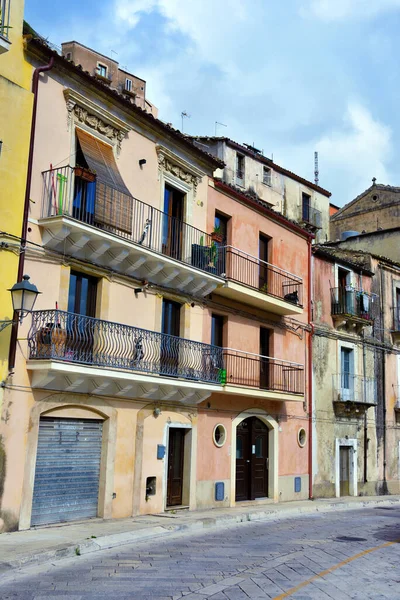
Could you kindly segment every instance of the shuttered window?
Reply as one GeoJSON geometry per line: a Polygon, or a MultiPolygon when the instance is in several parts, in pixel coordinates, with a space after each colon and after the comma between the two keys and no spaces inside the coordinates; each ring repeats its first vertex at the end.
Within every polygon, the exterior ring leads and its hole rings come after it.
{"type": "Polygon", "coordinates": [[[112,147],[87,133],[77,128],[76,132],[82,152],[89,167],[96,175],[95,221],[111,229],[131,233],[132,229],[133,198],[125,184],[118,169],[113,152],[112,147]]]}

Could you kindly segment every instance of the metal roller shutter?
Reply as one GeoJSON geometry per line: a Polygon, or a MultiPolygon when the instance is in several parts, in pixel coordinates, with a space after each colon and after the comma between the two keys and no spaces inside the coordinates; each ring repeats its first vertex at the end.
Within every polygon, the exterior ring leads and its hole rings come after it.
{"type": "Polygon", "coordinates": [[[48,524],[97,517],[99,481],[102,438],[102,421],[93,420],[60,419],[54,418],[41,418],[40,422],[32,510],[31,525],[48,524]]]}

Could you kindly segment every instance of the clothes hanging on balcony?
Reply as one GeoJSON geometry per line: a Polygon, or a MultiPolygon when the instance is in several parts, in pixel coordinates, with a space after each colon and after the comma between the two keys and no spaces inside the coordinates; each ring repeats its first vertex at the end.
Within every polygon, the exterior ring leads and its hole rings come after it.
{"type": "Polygon", "coordinates": [[[112,147],[77,127],[76,132],[81,149],[90,170],[96,174],[95,211],[95,221],[99,223],[124,232],[131,233],[132,229],[133,197],[124,182],[117,166],[112,147]]]}

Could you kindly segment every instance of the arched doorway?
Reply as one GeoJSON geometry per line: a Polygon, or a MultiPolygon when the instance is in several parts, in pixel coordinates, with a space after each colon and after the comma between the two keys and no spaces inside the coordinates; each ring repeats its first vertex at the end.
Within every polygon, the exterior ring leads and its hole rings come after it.
{"type": "Polygon", "coordinates": [[[236,429],[236,501],[253,500],[268,497],[269,430],[265,423],[254,416],[243,420],[239,423],[236,429]]]}

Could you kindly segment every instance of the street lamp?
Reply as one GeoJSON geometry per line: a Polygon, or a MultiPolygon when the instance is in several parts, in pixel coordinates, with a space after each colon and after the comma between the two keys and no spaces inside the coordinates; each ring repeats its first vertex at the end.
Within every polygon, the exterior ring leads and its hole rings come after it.
{"type": "MultiPolygon", "coordinates": [[[[15,312],[19,312],[19,323],[22,323],[23,319],[28,313],[32,311],[38,295],[40,293],[35,285],[29,282],[30,277],[28,275],[24,275],[22,281],[14,284],[12,288],[7,291],[11,292],[13,308],[15,312]]],[[[9,325],[16,323],[14,320],[6,320],[4,321],[0,321],[0,332],[9,325]]]]}

